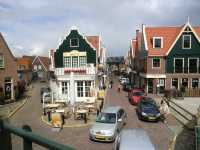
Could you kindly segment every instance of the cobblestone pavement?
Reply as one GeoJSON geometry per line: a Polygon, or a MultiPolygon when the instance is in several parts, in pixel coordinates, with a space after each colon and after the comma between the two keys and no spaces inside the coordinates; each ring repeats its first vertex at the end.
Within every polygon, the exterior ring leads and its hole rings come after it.
{"type": "MultiPolygon", "coordinates": [[[[10,122],[16,126],[20,127],[25,124],[31,125],[33,132],[37,133],[43,136],[56,141],[73,147],[78,150],[111,150],[113,146],[113,143],[103,143],[93,142],[88,139],[88,133],[90,126],[86,127],[76,128],[65,128],[60,132],[52,132],[51,128],[42,122],[40,117],[42,113],[42,109],[40,101],[39,93],[40,87],[45,83],[36,83],[32,92],[32,96],[25,106],[16,113],[11,119],[10,122]]],[[[127,93],[123,92],[118,93],[116,89],[118,88],[116,83],[113,88],[107,90],[107,96],[106,100],[105,105],[121,105],[126,111],[128,115],[127,123],[125,128],[141,128],[145,129],[148,133],[157,150],[166,150],[169,148],[170,140],[173,136],[172,134],[165,124],[161,123],[162,122],[154,123],[143,122],[138,119],[135,111],[135,107],[130,105],[127,98],[127,93]]],[[[17,150],[22,149],[22,141],[17,136],[13,136],[13,144],[15,145],[12,150],[17,150]]],[[[45,149],[38,146],[34,145],[34,149],[45,149]]]]}

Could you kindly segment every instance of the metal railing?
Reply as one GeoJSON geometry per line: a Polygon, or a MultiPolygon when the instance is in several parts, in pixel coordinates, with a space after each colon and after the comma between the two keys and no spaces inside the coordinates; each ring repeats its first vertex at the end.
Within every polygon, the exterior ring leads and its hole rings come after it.
{"type": "Polygon", "coordinates": [[[11,134],[14,134],[22,138],[23,138],[23,149],[26,150],[31,150],[33,149],[32,144],[33,143],[37,144],[48,149],[53,150],[76,150],[71,147],[66,145],[61,144],[46,138],[32,132],[30,127],[27,125],[23,126],[22,128],[18,128],[14,126],[13,126],[6,121],[4,120],[0,120],[0,144],[1,150],[12,150],[12,145],[11,134]]]}

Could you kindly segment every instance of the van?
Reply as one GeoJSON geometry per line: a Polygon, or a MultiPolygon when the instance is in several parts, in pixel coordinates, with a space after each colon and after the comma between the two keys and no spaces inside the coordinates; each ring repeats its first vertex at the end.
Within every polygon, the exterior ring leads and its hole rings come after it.
{"type": "Polygon", "coordinates": [[[148,135],[145,130],[141,129],[123,129],[120,134],[116,137],[114,145],[114,150],[155,150],[155,148],[150,139],[148,135]]]}

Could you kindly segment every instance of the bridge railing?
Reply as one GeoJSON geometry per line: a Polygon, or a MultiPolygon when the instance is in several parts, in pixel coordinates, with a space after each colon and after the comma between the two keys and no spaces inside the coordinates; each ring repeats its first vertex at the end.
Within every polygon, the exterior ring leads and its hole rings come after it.
{"type": "Polygon", "coordinates": [[[75,149],[69,146],[61,144],[49,139],[39,135],[32,132],[30,127],[27,125],[23,126],[22,128],[18,128],[10,124],[9,123],[8,121],[4,120],[0,120],[0,144],[1,150],[12,150],[12,143],[11,134],[13,134],[23,138],[23,149],[26,150],[31,150],[33,149],[32,144],[33,143],[37,144],[48,149],[53,150],[75,150],[75,149]]]}

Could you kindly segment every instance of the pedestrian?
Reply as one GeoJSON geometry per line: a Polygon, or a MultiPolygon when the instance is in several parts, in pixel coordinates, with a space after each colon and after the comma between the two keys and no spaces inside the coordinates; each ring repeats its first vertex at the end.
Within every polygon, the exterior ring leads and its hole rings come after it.
{"type": "Polygon", "coordinates": [[[113,82],[111,79],[110,84],[110,88],[112,88],[113,82]]]}
{"type": "Polygon", "coordinates": [[[160,105],[161,103],[160,108],[161,118],[165,123],[166,121],[165,120],[167,116],[170,112],[169,107],[169,102],[163,99],[162,98],[160,105]]]}
{"type": "Polygon", "coordinates": [[[121,85],[119,83],[118,87],[118,91],[119,93],[121,89],[121,85]]]}

